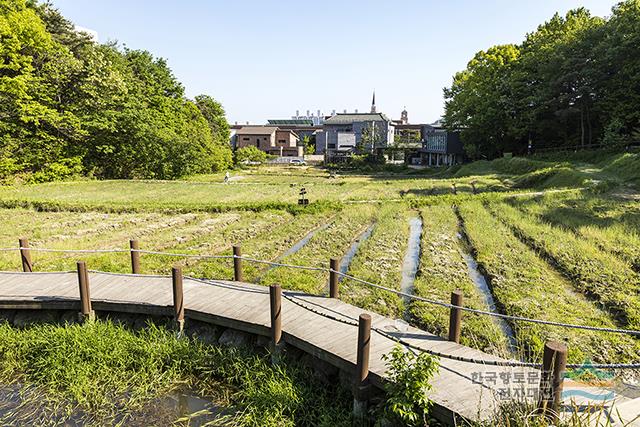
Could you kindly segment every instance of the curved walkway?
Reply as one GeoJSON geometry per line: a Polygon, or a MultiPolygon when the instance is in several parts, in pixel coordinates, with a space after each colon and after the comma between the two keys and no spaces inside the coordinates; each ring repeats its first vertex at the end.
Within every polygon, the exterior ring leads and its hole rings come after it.
{"type": "MultiPolygon", "coordinates": [[[[395,344],[394,339],[400,339],[424,350],[487,361],[503,360],[474,349],[450,342],[439,337],[335,299],[283,290],[282,309],[282,329],[284,342],[348,372],[354,372],[356,360],[356,347],[358,328],[354,324],[360,314],[366,312],[372,316],[372,328],[370,354],[370,379],[375,386],[381,387],[386,369],[382,356],[390,351],[395,344]],[[385,333],[373,333],[376,328],[385,333]]],[[[506,393],[512,398],[532,399],[539,386],[539,371],[532,368],[482,365],[441,358],[439,374],[432,382],[434,390],[429,394],[435,405],[433,414],[443,421],[451,421],[454,413],[470,420],[489,420],[506,393]]],[[[269,291],[267,287],[245,283],[224,281],[191,279],[184,277],[184,297],[185,317],[264,336],[270,336],[269,291]]],[[[95,310],[171,316],[173,312],[172,281],[170,276],[157,276],[90,272],[89,279],[92,305],[95,310]]],[[[0,309],[80,309],[77,272],[36,273],[0,272],[0,309]]]]}

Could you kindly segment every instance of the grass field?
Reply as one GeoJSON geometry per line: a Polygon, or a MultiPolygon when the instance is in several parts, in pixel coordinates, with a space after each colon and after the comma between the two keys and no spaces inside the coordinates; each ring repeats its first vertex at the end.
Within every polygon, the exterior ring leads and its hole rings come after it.
{"type": "MultiPolygon", "coordinates": [[[[28,237],[33,248],[72,249],[127,249],[129,238],[140,239],[141,249],[194,254],[231,255],[231,245],[240,244],[244,255],[258,259],[314,267],[328,267],[330,257],[341,258],[357,247],[345,270],[349,274],[399,291],[412,217],[422,220],[418,274],[412,292],[426,298],[447,301],[455,288],[463,291],[466,305],[488,311],[487,299],[470,276],[469,259],[475,259],[489,280],[491,295],[501,313],[603,327],[640,328],[640,233],[640,198],[637,191],[639,162],[637,153],[617,154],[602,153],[563,159],[503,159],[477,162],[444,170],[391,172],[371,174],[339,173],[335,177],[324,168],[266,167],[233,171],[230,184],[223,184],[221,175],[196,176],[184,181],[77,181],[0,187],[0,248],[16,247],[18,237],[28,237]],[[298,193],[304,186],[312,203],[307,207],[297,206],[298,193]],[[368,229],[368,239],[358,241],[368,229]]],[[[569,343],[571,360],[626,361],[638,359],[638,340],[626,336],[513,323],[520,358],[538,361],[545,339],[558,339],[569,343]]],[[[449,310],[423,303],[407,303],[400,296],[346,279],[340,283],[342,299],[396,318],[404,318],[429,331],[446,337],[449,310]]],[[[286,288],[321,294],[327,291],[328,274],[324,272],[271,267],[244,261],[245,280],[264,284],[279,283],[286,288]]],[[[181,264],[186,274],[201,277],[231,279],[233,266],[229,259],[188,259],[142,254],[142,273],[168,274],[173,264],[181,264]]],[[[32,255],[36,271],[74,269],[77,258],[87,259],[91,269],[130,272],[129,254],[65,254],[34,251],[32,255]]],[[[500,324],[487,316],[464,314],[462,342],[499,355],[509,355],[508,341],[500,324]]],[[[18,251],[0,252],[0,267],[5,270],[21,269],[18,251]]]]}

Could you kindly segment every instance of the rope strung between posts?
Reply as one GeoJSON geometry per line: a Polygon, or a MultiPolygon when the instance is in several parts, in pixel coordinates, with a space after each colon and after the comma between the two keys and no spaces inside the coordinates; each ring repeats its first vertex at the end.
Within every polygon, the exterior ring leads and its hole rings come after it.
{"type": "Polygon", "coordinates": [[[491,316],[511,320],[521,321],[540,324],[593,331],[626,334],[640,336],[640,331],[636,330],[619,329],[571,324],[544,320],[534,319],[519,316],[515,316],[481,310],[462,306],[458,306],[448,303],[430,299],[407,293],[376,284],[335,270],[330,271],[348,279],[382,290],[423,302],[447,308],[457,308],[461,310],[477,314],[491,316]]]}
{"type": "MultiPolygon", "coordinates": [[[[527,367],[538,368],[542,365],[533,363],[513,361],[484,360],[468,358],[435,351],[419,347],[400,338],[389,334],[387,332],[375,327],[370,327],[373,331],[406,347],[417,351],[424,352],[440,357],[449,359],[459,361],[477,364],[483,364],[493,366],[522,367],[527,367]]],[[[283,293],[282,296],[289,301],[311,312],[338,322],[352,326],[358,327],[358,321],[347,315],[340,313],[340,315],[345,317],[350,320],[341,319],[335,316],[310,307],[296,300],[296,298],[283,293]]]]}
{"type": "Polygon", "coordinates": [[[11,251],[20,250],[25,250],[37,252],[62,253],[128,253],[132,251],[128,249],[54,249],[44,248],[22,247],[18,247],[13,249],[1,248],[0,251],[4,251],[13,250],[11,251]]]}
{"type": "Polygon", "coordinates": [[[242,256],[235,256],[235,255],[231,257],[251,262],[266,264],[272,266],[306,270],[313,271],[319,271],[328,272],[330,269],[322,267],[304,266],[296,265],[280,263],[269,261],[259,260],[242,256]]]}
{"type": "MultiPolygon", "coordinates": [[[[542,364],[527,362],[523,362],[512,360],[489,360],[469,358],[431,350],[420,347],[404,340],[376,327],[370,327],[373,331],[388,339],[392,340],[410,349],[430,354],[439,357],[462,362],[492,366],[515,367],[524,367],[542,369],[542,364]]],[[[283,297],[294,304],[316,314],[347,325],[358,327],[358,323],[356,319],[347,315],[340,313],[340,315],[350,320],[341,319],[335,316],[308,306],[295,300],[299,298],[282,293],[283,297]]],[[[640,363],[634,364],[591,364],[587,365],[581,364],[567,364],[567,368],[584,368],[585,366],[596,369],[640,369],[640,363]]]]}
{"type": "MultiPolygon", "coordinates": [[[[243,256],[231,255],[206,255],[143,250],[139,249],[57,249],[41,248],[19,247],[16,249],[42,252],[79,253],[127,253],[136,252],[144,254],[203,259],[239,259],[251,262],[264,264],[275,267],[280,267],[312,271],[331,272],[343,277],[365,285],[414,300],[450,309],[455,308],[468,312],[480,315],[485,315],[515,321],[519,321],[545,325],[592,331],[625,334],[640,337],[640,330],[633,330],[581,325],[550,321],[510,315],[455,305],[449,303],[426,298],[411,294],[370,282],[330,268],[322,267],[304,266],[261,260],[243,256]]],[[[0,252],[15,251],[16,248],[0,248],[0,252]]]]}

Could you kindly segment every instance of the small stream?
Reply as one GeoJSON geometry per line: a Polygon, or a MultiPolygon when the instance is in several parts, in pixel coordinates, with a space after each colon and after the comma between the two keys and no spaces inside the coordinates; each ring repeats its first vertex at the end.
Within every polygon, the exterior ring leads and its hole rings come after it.
{"type": "MultiPolygon", "coordinates": [[[[400,287],[401,291],[408,294],[412,294],[416,275],[419,267],[421,248],[421,240],[423,223],[420,215],[412,218],[409,221],[410,229],[407,250],[405,254],[402,269],[402,277],[400,287]]],[[[405,313],[404,317],[408,319],[408,311],[411,299],[408,297],[402,297],[405,305],[405,313]]]]}
{"type": "Polygon", "coordinates": [[[281,255],[278,259],[281,259],[294,254],[301,250],[314,236],[317,233],[324,230],[330,226],[332,222],[328,222],[316,228],[307,233],[302,239],[297,242],[281,255]]]}
{"type": "MultiPolygon", "coordinates": [[[[375,223],[373,223],[364,231],[353,242],[348,250],[345,254],[340,261],[339,270],[341,273],[346,274],[349,268],[351,262],[354,256],[355,256],[360,245],[370,237],[375,227],[375,223]]],[[[345,276],[339,276],[338,280],[341,281],[345,276]]]]}
{"type": "MultiPolygon", "coordinates": [[[[309,231],[303,238],[298,241],[277,258],[273,261],[278,262],[287,257],[296,253],[309,243],[309,242],[317,233],[322,231],[328,228],[332,224],[332,220],[326,223],[309,231]]],[[[271,264],[257,280],[257,284],[273,269],[277,267],[272,265],[271,264]]]]}
{"type": "MultiPolygon", "coordinates": [[[[469,250],[466,241],[461,233],[457,233],[457,238],[459,239],[462,249],[462,255],[466,262],[469,276],[482,295],[490,312],[498,312],[495,300],[490,289],[486,278],[479,269],[477,262],[469,250]]],[[[513,329],[505,319],[497,317],[493,317],[508,340],[511,349],[513,350],[517,348],[517,341],[513,329]]]]}

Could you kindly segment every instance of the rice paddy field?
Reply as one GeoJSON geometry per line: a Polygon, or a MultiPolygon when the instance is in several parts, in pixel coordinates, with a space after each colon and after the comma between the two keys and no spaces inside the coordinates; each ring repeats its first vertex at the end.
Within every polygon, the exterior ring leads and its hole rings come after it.
{"type": "MultiPolygon", "coordinates": [[[[329,267],[329,258],[339,258],[341,272],[370,282],[432,300],[448,302],[452,291],[461,289],[466,307],[508,315],[601,328],[640,330],[640,155],[601,153],[564,161],[517,158],[475,163],[440,171],[409,170],[403,173],[341,174],[318,168],[267,167],[234,171],[227,185],[219,175],[198,176],[186,181],[81,181],[0,187],[0,248],[16,248],[20,237],[28,238],[33,249],[127,249],[129,239],[138,239],[143,250],[206,255],[231,255],[233,245],[241,245],[243,255],[260,260],[311,267],[329,267]],[[301,187],[306,189],[310,204],[304,208],[296,204],[301,187]]],[[[640,338],[630,335],[560,327],[469,313],[463,314],[462,343],[501,356],[539,363],[545,341],[552,339],[568,343],[570,363],[623,363],[640,361],[640,338]]],[[[417,326],[441,336],[448,336],[449,309],[345,279],[340,282],[340,297],[346,301],[417,326]]],[[[244,280],[264,284],[278,283],[287,289],[325,295],[328,290],[328,272],[294,269],[244,261],[244,280]]],[[[130,272],[129,253],[61,253],[32,251],[35,271],[73,270],[77,259],[85,259],[91,269],[119,272],[130,272]]],[[[185,274],[203,278],[232,279],[232,260],[187,258],[142,253],[142,273],[169,274],[172,265],[182,264],[185,274]]],[[[21,266],[18,250],[0,251],[1,270],[19,270],[21,266]]]]}

